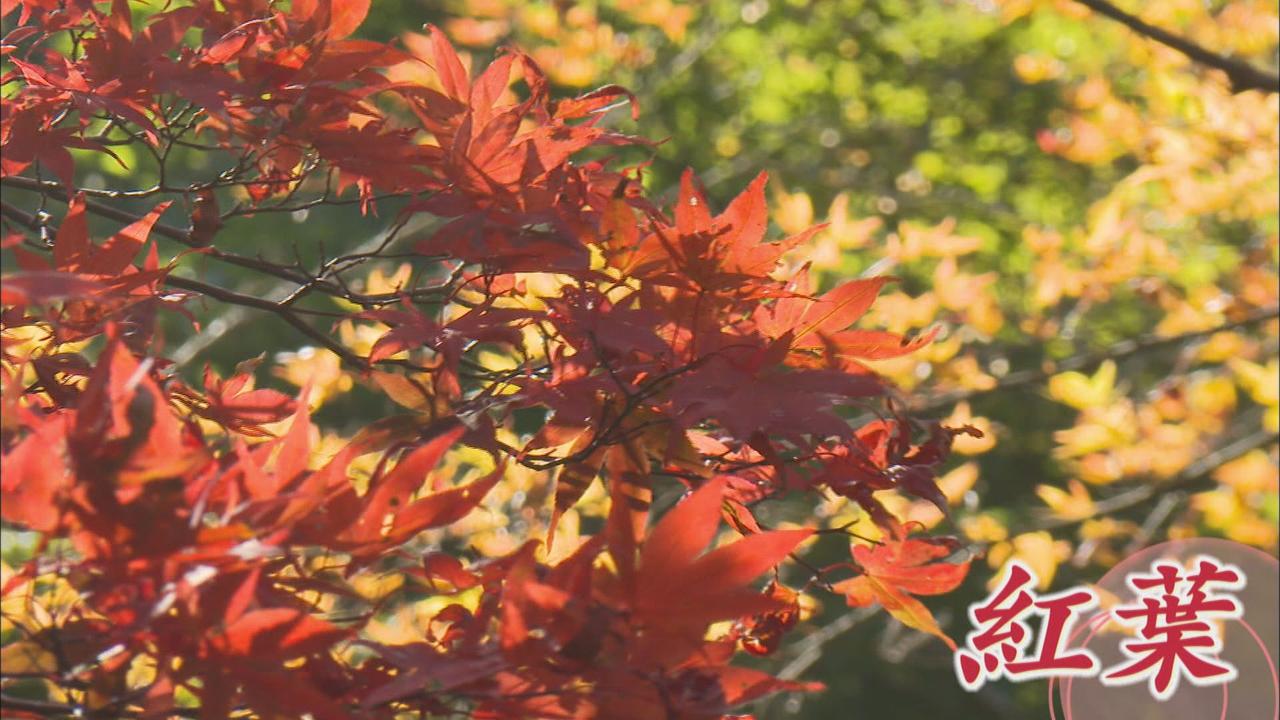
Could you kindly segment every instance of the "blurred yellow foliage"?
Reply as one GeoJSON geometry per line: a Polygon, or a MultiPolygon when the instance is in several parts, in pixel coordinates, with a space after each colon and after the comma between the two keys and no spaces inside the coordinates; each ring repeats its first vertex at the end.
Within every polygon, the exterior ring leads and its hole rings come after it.
{"type": "Polygon", "coordinates": [[[1068,482],[1069,492],[1057,487],[1043,484],[1036,487],[1036,493],[1052,511],[1055,517],[1065,520],[1082,520],[1094,514],[1095,510],[1094,502],[1085,486],[1079,480],[1073,479],[1068,482]]]}
{"type": "Polygon", "coordinates": [[[1111,402],[1114,396],[1117,371],[1117,365],[1109,360],[1103,362],[1092,376],[1073,371],[1059,374],[1051,377],[1048,383],[1049,396],[1055,400],[1080,410],[1103,407],[1111,402]]]}
{"type": "Polygon", "coordinates": [[[996,436],[990,420],[984,417],[977,417],[973,416],[968,402],[960,402],[956,406],[951,415],[942,422],[946,427],[960,427],[971,425],[982,433],[982,437],[974,437],[970,435],[960,435],[955,438],[952,445],[953,451],[965,455],[976,455],[984,453],[992,449],[996,443],[996,436]]]}
{"type": "Polygon", "coordinates": [[[1010,541],[997,543],[988,550],[988,561],[991,567],[998,571],[992,575],[989,587],[994,587],[1002,576],[1004,566],[1010,561],[1015,559],[1024,562],[1035,574],[1039,581],[1038,588],[1042,591],[1047,590],[1051,587],[1059,565],[1071,557],[1072,547],[1068,541],[1056,540],[1048,531],[1037,531],[1016,536],[1010,541]]]}

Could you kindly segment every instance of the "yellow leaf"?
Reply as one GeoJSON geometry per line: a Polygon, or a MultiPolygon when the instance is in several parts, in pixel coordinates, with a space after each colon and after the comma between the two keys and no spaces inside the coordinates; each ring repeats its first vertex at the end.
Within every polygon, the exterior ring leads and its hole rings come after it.
{"type": "Polygon", "coordinates": [[[1050,508],[1056,517],[1068,520],[1079,520],[1093,515],[1095,511],[1095,506],[1085,486],[1078,479],[1070,479],[1069,484],[1069,492],[1050,485],[1038,485],[1035,492],[1050,508]]]}
{"type": "Polygon", "coordinates": [[[873,600],[879,604],[896,619],[909,627],[939,637],[951,650],[956,651],[956,644],[942,631],[932,613],[920,601],[906,593],[902,593],[871,575],[863,575],[841,584],[841,591],[847,593],[850,605],[867,605],[873,600]]]}
{"type": "Polygon", "coordinates": [[[1235,386],[1230,378],[1222,376],[1202,377],[1190,384],[1186,391],[1186,403],[1188,408],[1187,421],[1201,432],[1217,433],[1222,430],[1224,422],[1236,408],[1237,398],[1235,386]]]}
{"type": "Polygon", "coordinates": [[[789,193],[779,183],[774,185],[774,209],[772,218],[787,236],[798,234],[814,224],[814,211],[811,199],[807,193],[800,191],[789,193]]]}
{"type": "MultiPolygon", "coordinates": [[[[1055,576],[1058,565],[1070,557],[1071,547],[1068,542],[1055,540],[1047,530],[1017,535],[1011,542],[1001,543],[991,548],[988,553],[988,560],[993,568],[1000,568],[1011,559],[1018,559],[1025,563],[1039,579],[1039,589],[1043,591],[1050,587],[1055,576]]],[[[995,573],[989,583],[993,588],[1001,573],[995,573]]]]}
{"type": "Polygon", "coordinates": [[[1076,470],[1081,480],[1092,485],[1105,485],[1115,482],[1124,476],[1123,468],[1118,460],[1112,455],[1108,453],[1093,453],[1079,459],[1076,463],[1076,470]]]}
{"type": "Polygon", "coordinates": [[[1276,493],[1279,482],[1280,469],[1267,453],[1260,449],[1256,449],[1219,467],[1214,471],[1213,476],[1217,481],[1229,486],[1242,495],[1267,492],[1276,493]]]}
{"type": "Polygon", "coordinates": [[[338,356],[327,350],[306,346],[295,352],[280,353],[276,357],[278,364],[273,371],[276,376],[298,387],[305,387],[310,381],[312,390],[308,398],[311,408],[315,409],[337,395],[347,392],[355,385],[351,375],[343,370],[338,356]]]}
{"type": "Polygon", "coordinates": [[[391,400],[406,408],[423,412],[430,412],[433,408],[441,413],[447,412],[447,402],[436,402],[437,398],[432,390],[430,376],[423,374],[410,376],[371,370],[370,375],[373,380],[391,400]]]}
{"type": "Polygon", "coordinates": [[[400,265],[391,275],[384,274],[381,267],[375,267],[366,278],[363,293],[371,295],[378,295],[398,292],[407,285],[412,273],[412,266],[406,262],[400,265]]]}
{"type": "Polygon", "coordinates": [[[4,669],[6,673],[30,673],[41,674],[57,672],[58,668],[57,658],[48,650],[30,640],[21,640],[9,644],[0,649],[0,664],[4,669]]]}
{"type": "Polygon", "coordinates": [[[134,656],[130,662],[129,668],[126,674],[126,686],[132,688],[146,687],[154,682],[157,675],[157,666],[156,659],[149,655],[139,654],[134,656]]]}
{"type": "Polygon", "coordinates": [[[998,519],[990,513],[983,513],[976,515],[964,517],[958,523],[961,530],[968,539],[974,542],[998,543],[1007,539],[1008,531],[1005,525],[998,519]]]}
{"type": "Polygon", "coordinates": [[[404,575],[393,573],[385,573],[369,571],[355,575],[349,582],[352,588],[368,601],[376,603],[380,602],[404,585],[404,575]]]}
{"type": "MultiPolygon", "coordinates": [[[[402,605],[393,612],[376,616],[365,625],[362,631],[362,636],[374,642],[389,644],[404,644],[425,639],[422,631],[430,621],[429,616],[421,621],[414,605],[402,605]]],[[[430,598],[417,604],[438,606],[437,598],[430,598]]]]}
{"type": "Polygon", "coordinates": [[[1237,358],[1228,361],[1228,365],[1235,374],[1240,385],[1256,403],[1265,407],[1275,407],[1280,404],[1280,360],[1273,358],[1264,366],[1237,358]]]}
{"type": "Polygon", "coordinates": [[[973,355],[966,354],[951,361],[940,368],[937,374],[940,381],[950,384],[954,384],[961,388],[969,390],[991,390],[997,385],[997,380],[982,369],[977,360],[973,355]]]}
{"type": "Polygon", "coordinates": [[[1220,488],[1215,490],[1197,494],[1192,498],[1191,506],[1200,513],[1203,524],[1221,533],[1231,540],[1270,549],[1277,544],[1277,529],[1272,521],[1265,520],[1243,503],[1239,495],[1228,488],[1220,488]]]}
{"type": "Polygon", "coordinates": [[[1090,408],[1081,416],[1079,424],[1071,428],[1054,432],[1054,438],[1061,446],[1054,449],[1054,456],[1061,458],[1072,458],[1131,445],[1137,438],[1137,420],[1135,410],[1129,402],[1122,402],[1108,407],[1090,408]]]}
{"type": "Polygon", "coordinates": [[[1198,350],[1198,360],[1205,363],[1222,363],[1247,351],[1248,343],[1241,334],[1234,332],[1220,332],[1211,336],[1198,350]]]}
{"type": "Polygon", "coordinates": [[[953,218],[948,218],[929,228],[916,223],[906,222],[901,223],[897,232],[889,237],[885,254],[902,262],[907,262],[927,257],[952,258],[974,252],[981,248],[982,238],[974,236],[964,236],[953,234],[958,222],[953,218]]]}
{"type": "Polygon", "coordinates": [[[1107,360],[1101,365],[1092,377],[1073,371],[1055,375],[1048,381],[1048,392],[1052,399],[1080,410],[1093,407],[1099,407],[1110,403],[1114,393],[1117,367],[1113,361],[1107,360]]]}
{"type": "Polygon", "coordinates": [[[1084,521],[1081,525],[1079,535],[1082,540],[1091,541],[1101,541],[1117,537],[1130,535],[1139,529],[1135,523],[1127,521],[1121,521],[1108,516],[1097,518],[1092,518],[1084,521]]]}

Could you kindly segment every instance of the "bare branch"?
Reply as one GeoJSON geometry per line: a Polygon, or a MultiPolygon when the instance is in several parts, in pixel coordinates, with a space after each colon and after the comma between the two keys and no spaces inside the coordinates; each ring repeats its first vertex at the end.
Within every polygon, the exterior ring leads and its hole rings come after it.
{"type": "Polygon", "coordinates": [[[297,309],[268,300],[241,294],[199,281],[170,275],[164,281],[170,286],[189,290],[228,303],[265,310],[278,316],[293,327],[322,346],[338,355],[344,362],[361,371],[368,369],[369,363],[363,358],[355,354],[331,336],[307,324],[298,314],[297,309]]]}
{"type": "Polygon", "coordinates": [[[1080,4],[1121,23],[1136,33],[1176,50],[1201,65],[1224,72],[1228,77],[1234,92],[1257,90],[1268,93],[1280,93],[1280,76],[1259,69],[1250,64],[1209,50],[1187,39],[1149,24],[1104,0],[1075,0],[1080,4]]]}

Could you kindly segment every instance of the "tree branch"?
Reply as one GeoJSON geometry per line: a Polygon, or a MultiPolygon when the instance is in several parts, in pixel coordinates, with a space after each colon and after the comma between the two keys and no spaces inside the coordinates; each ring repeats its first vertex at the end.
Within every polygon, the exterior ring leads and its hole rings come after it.
{"type": "Polygon", "coordinates": [[[369,366],[367,360],[354,353],[331,336],[309,325],[300,317],[296,309],[279,303],[238,293],[200,281],[170,275],[164,279],[167,285],[196,292],[223,302],[264,310],[276,315],[303,334],[340,357],[343,362],[360,371],[368,370],[369,366]]]}
{"type": "Polygon", "coordinates": [[[1096,12],[1119,22],[1138,34],[1178,51],[1201,65],[1224,72],[1228,76],[1233,92],[1258,90],[1268,93],[1280,93],[1280,76],[1259,69],[1248,63],[1211,51],[1192,41],[1149,24],[1104,0],[1075,0],[1096,12]]]}
{"type": "MultiPolygon", "coordinates": [[[[1035,532],[1060,530],[1076,526],[1086,521],[1133,509],[1157,497],[1173,497],[1167,502],[1163,502],[1151,512],[1125,552],[1131,552],[1147,543],[1167,517],[1189,494],[1209,489],[1206,485],[1215,470],[1253,450],[1280,444],[1280,434],[1259,430],[1220,446],[1192,463],[1171,479],[1144,484],[1094,503],[1092,511],[1088,516],[1049,518],[1041,522],[1009,530],[1009,537],[1035,532]]],[[[970,542],[959,551],[981,556],[991,544],[986,542],[970,542]]],[[[1245,422],[1258,423],[1261,415],[1251,414],[1245,422]]]]}
{"type": "Polygon", "coordinates": [[[792,680],[799,677],[821,658],[824,645],[850,630],[860,622],[876,614],[881,609],[877,606],[869,606],[843,613],[835,620],[801,641],[796,646],[798,652],[795,658],[789,662],[776,674],[782,680],[792,680]]]}
{"type": "MultiPolygon", "coordinates": [[[[35,700],[8,695],[0,695],[0,708],[12,711],[22,711],[46,717],[87,718],[103,718],[114,717],[141,718],[141,714],[124,710],[118,701],[97,709],[88,709],[80,705],[35,700]]],[[[166,711],[170,716],[193,719],[199,717],[198,710],[174,707],[166,711]]]]}
{"type": "MultiPolygon", "coordinates": [[[[1216,449],[1185,468],[1181,473],[1167,481],[1146,484],[1095,503],[1095,516],[1106,515],[1135,507],[1161,494],[1176,491],[1197,491],[1218,467],[1242,456],[1251,451],[1280,443],[1280,434],[1259,430],[1216,449]]],[[[1073,524],[1080,521],[1073,520],[1060,522],[1044,529],[1052,529],[1073,524]]]]}
{"type": "MultiPolygon", "coordinates": [[[[157,221],[151,228],[152,233],[194,248],[204,247],[203,254],[207,257],[229,264],[255,271],[367,307],[391,304],[406,296],[414,300],[437,298],[448,291],[447,287],[422,288],[401,293],[363,294],[354,292],[338,283],[320,276],[313,276],[301,268],[276,263],[263,259],[236,254],[194,242],[189,231],[157,221]]],[[[68,202],[68,193],[60,184],[50,181],[39,181],[19,176],[0,178],[0,183],[42,194],[64,203],[68,202]]],[[[107,219],[128,224],[141,220],[141,216],[85,198],[86,211],[107,219]]],[[[39,230],[39,220],[7,204],[2,209],[4,215],[34,230],[39,230]]],[[[365,260],[380,256],[376,253],[364,253],[365,260]]],[[[54,231],[54,225],[45,223],[50,232],[54,231]]],[[[344,261],[357,256],[338,258],[344,261]]]]}
{"type": "MultiPolygon", "coordinates": [[[[170,274],[164,278],[165,285],[194,292],[228,304],[261,310],[276,315],[307,337],[336,354],[345,364],[362,373],[370,368],[368,361],[344,346],[333,337],[311,326],[301,318],[302,314],[327,314],[298,308],[293,303],[302,292],[310,288],[321,287],[330,290],[318,277],[303,276],[293,281],[299,284],[299,289],[283,300],[277,301],[240,293],[200,281],[170,274]]],[[[416,299],[439,296],[450,289],[446,286],[420,289],[406,293],[389,293],[382,295],[364,295],[334,288],[328,293],[365,306],[394,302],[406,296],[416,299]]],[[[6,203],[0,203],[0,214],[32,230],[46,229],[50,233],[57,232],[53,223],[42,223],[38,218],[6,203]]],[[[404,361],[387,359],[381,363],[401,366],[416,370],[425,369],[404,361]]],[[[119,213],[126,218],[133,216],[107,207],[112,214],[119,213]]],[[[377,252],[360,254],[370,258],[379,256],[377,252]]],[[[283,266],[266,263],[270,267],[286,270],[283,266]]],[[[238,256],[229,256],[249,261],[253,259],[238,256]]],[[[387,242],[382,242],[378,251],[386,247],[387,242]]]]}
{"type": "Polygon", "coordinates": [[[1217,333],[1229,331],[1280,318],[1280,305],[1272,305],[1256,309],[1245,317],[1203,330],[1198,330],[1167,337],[1151,336],[1120,341],[1099,352],[1076,355],[1055,363],[1049,368],[1028,369],[1004,375],[992,388],[962,390],[940,394],[920,404],[910,406],[913,412],[928,413],[945,409],[958,402],[1013,388],[1041,382],[1056,374],[1095,366],[1107,360],[1118,360],[1158,348],[1192,341],[1211,336],[1217,333]]]}
{"type": "Polygon", "coordinates": [[[1215,449],[1189,465],[1171,479],[1147,483],[1094,503],[1094,512],[1086,518],[1056,518],[1013,534],[1024,532],[1060,529],[1073,526],[1086,520],[1132,509],[1160,495],[1175,492],[1195,492],[1205,489],[1205,483],[1217,468],[1240,457],[1253,450],[1275,445],[1280,442],[1280,434],[1259,430],[1215,449]]]}

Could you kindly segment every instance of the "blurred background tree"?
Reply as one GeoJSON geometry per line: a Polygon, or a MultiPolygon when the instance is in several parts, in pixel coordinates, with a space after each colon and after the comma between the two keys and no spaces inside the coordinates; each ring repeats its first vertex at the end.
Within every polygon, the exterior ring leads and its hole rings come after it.
{"type": "MultiPolygon", "coordinates": [[[[942,483],[953,509],[947,518],[927,503],[900,498],[894,510],[965,537],[982,556],[961,592],[929,604],[953,638],[966,633],[964,609],[1013,556],[1035,568],[1046,590],[1098,579],[1117,558],[1170,537],[1219,536],[1277,551],[1277,431],[1280,423],[1277,211],[1280,103],[1276,94],[1277,8],[1271,0],[1127,2],[1148,23],[1213,54],[1206,64],[1091,9],[1096,0],[763,0],[548,2],[513,0],[381,0],[360,33],[371,38],[421,42],[409,31],[434,21],[481,63],[508,42],[528,50],[564,91],[621,83],[639,96],[640,122],[611,115],[621,129],[666,141],[652,152],[646,183],[669,197],[684,166],[697,167],[720,207],[762,169],[770,172],[777,229],[791,234],[813,222],[829,222],[814,247],[792,261],[811,264],[825,286],[863,274],[896,274],[902,282],[876,304],[868,325],[905,333],[942,327],[937,341],[919,353],[877,365],[912,395],[917,411],[984,429],[986,438],[960,438],[953,466],[942,483]],[[1212,68],[1213,60],[1255,69],[1257,79],[1212,68]]],[[[761,662],[775,672],[827,682],[822,695],[784,698],[757,710],[767,718],[922,717],[1040,717],[1044,683],[988,684],[975,696],[960,690],[945,646],[866,611],[809,603],[813,629],[761,662]]],[[[249,345],[283,360],[278,387],[312,384],[327,442],[392,411],[384,395],[341,367],[337,357],[250,310],[218,307],[200,335],[175,324],[168,333],[173,360],[228,370],[249,345]]],[[[301,221],[331,247],[375,246],[396,208],[389,204],[376,218],[325,206],[238,223],[233,207],[218,246],[284,260],[294,251],[282,239],[301,221]]],[[[498,512],[449,530],[483,555],[504,552],[548,518],[545,482],[518,468],[486,502],[498,512]]],[[[269,297],[288,289],[197,259],[194,272],[247,294],[269,297]]],[[[88,154],[87,188],[121,173],[140,187],[152,182],[145,158],[125,157],[130,169],[88,154]]],[[[876,532],[856,508],[837,498],[824,507],[826,522],[876,532]]],[[[399,267],[374,266],[362,290],[390,292],[406,280],[399,267]]],[[[406,604],[370,628],[394,638],[399,622],[436,611],[406,604]]],[[[365,354],[381,329],[340,324],[344,343],[365,354]]],[[[372,601],[396,591],[372,574],[352,581],[372,601]]],[[[590,494],[585,505],[566,514],[560,534],[592,521],[590,494]]],[[[7,539],[6,561],[22,555],[21,537],[7,539]]],[[[844,551],[834,535],[827,544],[833,560],[844,551]]]]}

